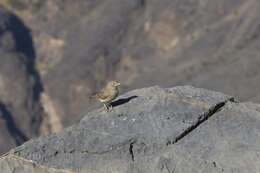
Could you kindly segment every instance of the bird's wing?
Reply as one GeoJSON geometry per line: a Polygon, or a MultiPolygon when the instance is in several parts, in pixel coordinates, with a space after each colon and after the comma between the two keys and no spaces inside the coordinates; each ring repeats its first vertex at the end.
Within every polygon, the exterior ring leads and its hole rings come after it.
{"type": "Polygon", "coordinates": [[[109,96],[110,98],[110,93],[109,92],[105,92],[104,88],[103,90],[102,90],[96,94],[99,99],[106,100],[109,96]]]}

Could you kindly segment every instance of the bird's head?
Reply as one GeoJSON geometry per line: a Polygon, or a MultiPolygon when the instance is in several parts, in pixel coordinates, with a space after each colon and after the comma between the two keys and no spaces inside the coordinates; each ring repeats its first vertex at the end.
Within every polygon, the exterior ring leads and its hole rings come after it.
{"type": "Polygon", "coordinates": [[[120,86],[120,82],[116,81],[110,81],[108,84],[109,87],[116,87],[120,86]]]}

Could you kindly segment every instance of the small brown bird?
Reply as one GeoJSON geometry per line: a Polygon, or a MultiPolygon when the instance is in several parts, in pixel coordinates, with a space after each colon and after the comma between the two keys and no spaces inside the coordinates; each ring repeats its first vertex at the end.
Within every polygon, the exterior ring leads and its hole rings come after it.
{"type": "Polygon", "coordinates": [[[109,82],[108,82],[106,86],[94,95],[92,96],[95,98],[99,100],[104,105],[105,109],[107,112],[112,110],[112,107],[111,102],[117,97],[119,93],[118,86],[120,86],[120,83],[117,81],[111,81],[109,82]]]}

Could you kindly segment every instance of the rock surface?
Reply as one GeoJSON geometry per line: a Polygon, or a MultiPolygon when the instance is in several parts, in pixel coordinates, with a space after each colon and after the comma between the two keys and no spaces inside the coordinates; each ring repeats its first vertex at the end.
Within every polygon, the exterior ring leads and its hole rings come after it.
{"type": "MultiPolygon", "coordinates": [[[[205,173],[212,172],[232,172],[251,173],[260,171],[259,161],[260,141],[259,137],[260,129],[260,105],[249,103],[238,103],[231,97],[218,92],[195,88],[189,86],[177,87],[165,89],[156,86],[153,87],[135,90],[120,96],[113,104],[114,108],[112,112],[106,113],[102,108],[87,113],[81,121],[62,132],[30,141],[12,150],[1,158],[3,161],[11,155],[17,156],[51,168],[70,170],[81,173],[90,172],[118,172],[122,173],[139,172],[147,173],[156,172],[165,172],[190,173],[201,172],[205,173]]],[[[0,167],[3,162],[0,161],[0,167]]]]}
{"type": "Polygon", "coordinates": [[[39,165],[36,163],[19,157],[12,155],[10,155],[2,159],[0,159],[0,167],[1,171],[4,171],[4,173],[75,173],[77,172],[66,170],[60,170],[46,167],[39,165]]]}

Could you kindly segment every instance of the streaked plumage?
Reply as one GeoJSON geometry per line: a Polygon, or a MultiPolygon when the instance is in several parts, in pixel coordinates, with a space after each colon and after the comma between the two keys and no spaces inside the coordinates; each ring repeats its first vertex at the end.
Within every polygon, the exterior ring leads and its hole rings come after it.
{"type": "Polygon", "coordinates": [[[112,81],[108,82],[106,86],[94,95],[94,97],[100,101],[102,103],[103,103],[106,110],[107,111],[113,110],[112,109],[112,107],[111,102],[117,97],[119,93],[118,86],[120,86],[120,83],[116,81],[112,81]]]}

